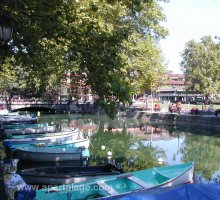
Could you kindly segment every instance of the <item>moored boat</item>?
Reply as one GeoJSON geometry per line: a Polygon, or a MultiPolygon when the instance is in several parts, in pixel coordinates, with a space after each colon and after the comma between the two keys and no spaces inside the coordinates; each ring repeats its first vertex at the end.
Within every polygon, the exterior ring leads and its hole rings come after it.
{"type": "Polygon", "coordinates": [[[12,150],[12,151],[16,149],[16,148],[23,147],[33,146],[38,147],[49,147],[64,148],[68,148],[72,147],[72,148],[76,147],[80,147],[89,148],[90,143],[90,139],[86,138],[75,138],[70,140],[59,142],[47,142],[33,143],[15,144],[11,144],[6,147],[8,150],[12,150]]]}
{"type": "Polygon", "coordinates": [[[1,110],[0,111],[0,116],[14,116],[19,114],[19,112],[10,112],[9,110],[5,109],[1,110]]]}
{"type": "Polygon", "coordinates": [[[55,132],[56,128],[56,126],[54,125],[52,126],[48,126],[37,128],[27,128],[11,129],[5,129],[4,132],[4,136],[7,138],[12,138],[13,136],[20,135],[25,135],[36,134],[51,133],[55,132]]]}
{"type": "Polygon", "coordinates": [[[86,148],[66,148],[46,147],[36,147],[31,146],[27,147],[22,147],[15,149],[15,151],[17,158],[21,160],[34,161],[45,161],[49,162],[62,161],[79,160],[86,157],[89,157],[89,150],[86,148]]]}
{"type": "Polygon", "coordinates": [[[80,134],[79,129],[74,129],[76,130],[61,132],[49,133],[45,134],[41,134],[18,136],[13,137],[15,138],[9,139],[5,139],[3,142],[4,146],[5,146],[8,148],[15,144],[26,144],[41,143],[41,142],[45,143],[56,142],[60,143],[66,141],[76,139],[78,138],[80,134]]]}
{"type": "Polygon", "coordinates": [[[47,123],[38,123],[32,124],[14,123],[15,124],[10,124],[4,125],[4,129],[16,129],[31,128],[40,128],[45,127],[50,125],[47,123]]]}
{"type": "Polygon", "coordinates": [[[38,117],[32,114],[21,114],[23,115],[18,115],[2,116],[0,117],[0,121],[1,121],[3,125],[18,123],[36,123],[38,121],[38,117]]]}
{"type": "Polygon", "coordinates": [[[26,169],[18,171],[17,172],[27,184],[32,184],[32,185],[36,184],[45,185],[58,185],[65,184],[78,183],[84,181],[100,178],[113,175],[117,175],[123,173],[123,170],[118,168],[113,165],[109,164],[102,166],[84,166],[80,167],[72,166],[47,167],[42,167],[26,169]]]}
{"type": "Polygon", "coordinates": [[[52,187],[46,189],[36,190],[36,194],[35,199],[38,200],[42,199],[53,200],[57,200],[92,199],[101,199],[109,197],[115,197],[119,195],[131,193],[135,191],[144,190],[148,190],[162,187],[173,186],[179,185],[185,183],[193,182],[194,163],[187,163],[183,164],[160,167],[138,171],[126,173],[121,175],[115,175],[94,180],[90,180],[79,183],[68,185],[64,185],[52,187]]]}

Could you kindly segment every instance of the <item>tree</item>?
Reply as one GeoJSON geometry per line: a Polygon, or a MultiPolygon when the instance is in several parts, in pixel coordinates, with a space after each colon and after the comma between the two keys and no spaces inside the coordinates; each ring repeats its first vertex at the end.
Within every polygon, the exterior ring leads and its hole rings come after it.
{"type": "Polygon", "coordinates": [[[188,88],[187,87],[188,91],[192,91],[196,93],[201,93],[208,98],[209,95],[218,93],[220,89],[220,49],[218,44],[214,42],[210,36],[208,36],[201,38],[201,41],[199,42],[192,40],[187,43],[185,48],[182,54],[182,59],[181,66],[186,76],[186,80],[188,88]]]}
{"type": "MultiPolygon", "coordinates": [[[[131,101],[132,89],[130,85],[130,79],[127,78],[128,72],[135,67],[133,64],[129,66],[125,56],[128,52],[132,57],[132,62],[138,66],[138,78],[143,80],[152,76],[156,72],[151,72],[152,66],[161,68],[160,57],[157,45],[157,41],[166,35],[166,31],[159,23],[165,19],[160,8],[155,0],[150,1],[108,0],[87,0],[89,1],[71,0],[63,1],[59,0],[55,0],[51,2],[44,0],[40,1],[30,0],[25,0],[21,1],[5,1],[3,4],[3,9],[0,14],[8,15],[14,24],[14,33],[7,56],[15,56],[16,65],[21,67],[30,74],[28,75],[27,86],[35,89],[36,94],[55,90],[59,84],[63,75],[67,71],[73,72],[76,71],[85,74],[86,84],[91,86],[92,92],[99,97],[99,103],[105,108],[105,112],[113,118],[115,114],[115,105],[118,101],[124,103],[131,101]],[[149,55],[143,55],[152,51],[153,56],[152,60],[149,55]],[[133,51],[134,47],[138,50],[133,51]],[[129,46],[125,46],[128,42],[129,46]],[[131,40],[132,37],[136,39],[131,40]]],[[[138,88],[142,89],[146,88],[146,83],[142,82],[138,88]]]]}

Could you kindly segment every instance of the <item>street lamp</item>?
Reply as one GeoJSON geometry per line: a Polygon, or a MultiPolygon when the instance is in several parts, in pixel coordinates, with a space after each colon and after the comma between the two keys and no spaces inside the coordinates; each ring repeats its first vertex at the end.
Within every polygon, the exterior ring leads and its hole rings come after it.
{"type": "Polygon", "coordinates": [[[5,42],[6,44],[9,40],[10,42],[10,40],[12,36],[13,29],[11,27],[7,27],[1,24],[0,25],[0,37],[3,44],[3,46],[5,42]]]}
{"type": "Polygon", "coordinates": [[[9,22],[10,24],[10,20],[9,18],[4,16],[0,16],[0,36],[1,44],[4,46],[11,40],[12,36],[13,29],[10,25],[9,22]]]}

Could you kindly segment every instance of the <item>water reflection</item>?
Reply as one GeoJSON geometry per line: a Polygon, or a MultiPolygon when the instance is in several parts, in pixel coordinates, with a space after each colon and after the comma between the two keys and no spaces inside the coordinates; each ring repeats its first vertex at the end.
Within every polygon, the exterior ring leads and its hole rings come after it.
{"type": "MultiPolygon", "coordinates": [[[[220,154],[218,153],[220,149],[220,130],[208,128],[200,128],[191,126],[172,124],[150,124],[143,120],[120,118],[112,120],[104,116],[82,115],[42,115],[39,122],[47,122],[56,124],[58,130],[65,130],[67,127],[78,128],[91,138],[90,152],[91,156],[89,163],[91,165],[104,164],[107,162],[112,162],[116,164],[120,164],[125,171],[129,171],[138,170],[161,165],[157,160],[161,160],[165,161],[161,164],[178,164],[184,162],[196,162],[196,182],[220,182],[220,154]]],[[[11,179],[7,179],[7,184],[10,184],[11,179]]]]}
{"type": "Polygon", "coordinates": [[[203,182],[216,181],[216,177],[219,178],[220,162],[220,154],[218,154],[220,146],[220,131],[216,129],[208,127],[199,128],[195,126],[191,126],[172,124],[148,124],[147,121],[135,119],[118,118],[114,120],[112,120],[104,116],[82,115],[70,115],[72,116],[60,117],[52,116],[44,118],[47,120],[49,119],[57,123],[62,127],[64,122],[69,126],[80,128],[82,132],[87,132],[91,138],[91,145],[90,149],[91,155],[91,164],[95,164],[107,162],[107,152],[111,151],[113,155],[112,158],[114,162],[119,163],[128,171],[142,169],[148,167],[158,166],[158,157],[163,158],[165,164],[178,164],[184,162],[197,162],[196,171],[198,175],[198,180],[203,182]],[[101,150],[101,146],[106,146],[105,150],[101,150]]]}

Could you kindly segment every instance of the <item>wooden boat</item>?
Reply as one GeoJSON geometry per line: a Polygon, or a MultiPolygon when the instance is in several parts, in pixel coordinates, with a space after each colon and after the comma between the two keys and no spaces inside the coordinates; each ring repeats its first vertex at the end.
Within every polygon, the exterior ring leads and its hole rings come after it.
{"type": "MultiPolygon", "coordinates": [[[[34,161],[18,160],[17,164],[17,168],[18,172],[20,170],[34,168],[46,167],[50,167],[71,166],[75,166],[79,167],[81,166],[85,166],[89,163],[87,163],[87,158],[82,158],[82,160],[63,161],[48,162],[34,161]]],[[[11,160],[11,157],[10,158],[11,160]]]]}
{"type": "Polygon", "coordinates": [[[46,143],[30,144],[33,146],[49,147],[58,147],[62,148],[69,147],[81,147],[88,148],[90,144],[90,139],[88,138],[83,139],[79,138],[76,139],[67,141],[60,143],[61,142],[50,143],[46,143]]]}
{"type": "Polygon", "coordinates": [[[17,158],[21,160],[34,161],[45,161],[50,162],[59,161],[78,160],[82,159],[82,157],[89,157],[89,150],[85,148],[66,148],[46,147],[36,147],[30,146],[28,147],[22,147],[15,149],[15,151],[17,158]]]}
{"type": "Polygon", "coordinates": [[[194,167],[194,163],[186,163],[177,165],[161,167],[126,173],[119,175],[115,175],[97,179],[95,180],[90,180],[79,183],[74,184],[51,187],[46,189],[36,190],[36,200],[44,199],[51,200],[55,200],[94,199],[101,199],[109,197],[115,197],[118,195],[126,194],[138,191],[139,190],[148,190],[163,187],[180,185],[180,184],[192,182],[193,180],[194,167]]]}
{"type": "Polygon", "coordinates": [[[77,140],[77,139],[80,134],[80,132],[78,131],[71,131],[67,133],[60,132],[60,134],[58,135],[52,136],[54,135],[47,135],[39,137],[26,138],[12,139],[7,139],[3,140],[3,144],[6,148],[10,149],[14,146],[12,145],[30,144],[48,143],[60,143],[65,142],[71,140],[77,140]]]}
{"type": "Polygon", "coordinates": [[[6,116],[2,116],[0,117],[0,121],[1,121],[3,125],[9,124],[20,123],[36,123],[38,121],[38,117],[34,115],[30,114],[25,114],[23,115],[16,115],[6,116]]]}
{"type": "Polygon", "coordinates": [[[20,147],[26,147],[30,146],[41,147],[51,147],[64,148],[68,148],[72,147],[72,148],[76,147],[80,147],[89,148],[90,143],[90,139],[86,138],[84,139],[79,138],[75,139],[74,139],[61,142],[47,142],[33,143],[17,144],[12,144],[7,146],[8,149],[13,150],[20,147]]]}
{"type": "Polygon", "coordinates": [[[123,173],[123,169],[119,169],[113,165],[109,164],[102,166],[87,166],[77,167],[71,166],[49,167],[43,167],[26,169],[18,171],[17,172],[27,184],[53,185],[69,184],[73,183],[77,183],[88,180],[100,178],[112,175],[117,175],[123,173]]]}
{"type": "Polygon", "coordinates": [[[4,136],[7,138],[13,138],[13,136],[18,135],[23,135],[38,134],[51,133],[55,132],[56,128],[56,126],[54,125],[52,126],[48,126],[37,128],[26,128],[20,129],[22,128],[16,129],[8,129],[4,130],[4,136]]]}
{"type": "MultiPolygon", "coordinates": [[[[73,130],[72,128],[72,130],[66,131],[56,132],[52,133],[38,134],[31,134],[17,135],[13,135],[11,136],[13,140],[14,139],[18,139],[33,138],[45,137],[56,136],[61,134],[63,135],[71,133],[73,130]]],[[[78,130],[79,133],[79,130],[77,129],[73,129],[76,130],[78,130]]]]}
{"type": "Polygon", "coordinates": [[[42,134],[28,135],[24,137],[20,137],[16,136],[16,138],[10,139],[5,139],[3,142],[4,146],[5,146],[8,148],[15,144],[26,144],[41,143],[41,142],[45,143],[56,142],[60,143],[66,141],[76,139],[78,138],[80,134],[79,129],[75,129],[75,130],[63,132],[59,132],[53,133],[42,134]]]}
{"type": "Polygon", "coordinates": [[[1,110],[0,111],[0,116],[12,116],[17,115],[20,113],[18,112],[10,112],[9,110],[5,109],[1,110]]]}
{"type": "Polygon", "coordinates": [[[17,123],[17,124],[15,123],[13,124],[8,124],[4,125],[4,129],[16,129],[31,128],[40,128],[49,126],[49,124],[47,123],[41,123],[29,124],[17,123]]]}

